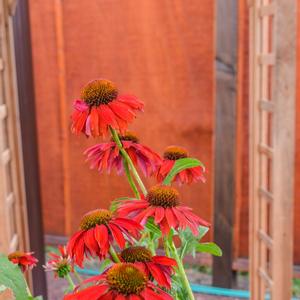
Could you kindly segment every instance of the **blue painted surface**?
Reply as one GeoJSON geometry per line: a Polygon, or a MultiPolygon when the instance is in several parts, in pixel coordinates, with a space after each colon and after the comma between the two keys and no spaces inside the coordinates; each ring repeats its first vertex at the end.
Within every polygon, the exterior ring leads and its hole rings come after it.
{"type": "MultiPolygon", "coordinates": [[[[237,290],[221,288],[209,286],[200,285],[196,284],[191,284],[191,289],[192,287],[193,292],[197,293],[227,297],[231,297],[245,299],[250,299],[250,292],[246,290],[237,290]]],[[[81,274],[93,276],[101,274],[96,270],[84,269],[82,269],[75,267],[76,271],[81,274]]],[[[298,298],[294,298],[291,300],[299,300],[298,298]]],[[[266,300],[271,298],[267,296],[266,300]]]]}

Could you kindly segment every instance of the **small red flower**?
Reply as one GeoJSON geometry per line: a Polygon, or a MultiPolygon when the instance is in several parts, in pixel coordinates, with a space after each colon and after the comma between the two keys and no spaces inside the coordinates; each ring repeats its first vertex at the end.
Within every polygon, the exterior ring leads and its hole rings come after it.
{"type": "Polygon", "coordinates": [[[47,262],[43,267],[45,268],[45,271],[52,271],[54,272],[54,276],[57,277],[63,278],[68,274],[73,271],[73,262],[70,256],[67,252],[67,250],[65,246],[58,246],[59,252],[60,250],[60,255],[50,252],[49,255],[53,258],[47,262]]]}
{"type": "Polygon", "coordinates": [[[144,104],[138,100],[135,96],[129,95],[119,95],[116,86],[110,81],[102,79],[90,81],[84,88],[81,93],[81,99],[74,101],[74,111],[71,116],[72,120],[72,132],[78,134],[82,132],[87,136],[105,136],[109,126],[117,130],[121,133],[124,133],[127,128],[129,123],[132,122],[136,115],[135,112],[143,110],[144,104]]]}
{"type": "Polygon", "coordinates": [[[96,209],[83,216],[80,225],[80,230],[73,235],[70,240],[67,247],[67,251],[76,264],[82,267],[82,263],[85,255],[97,256],[101,259],[105,258],[114,239],[122,250],[125,246],[125,240],[124,235],[130,241],[132,241],[132,237],[138,238],[143,227],[134,221],[126,218],[114,217],[111,211],[104,209],[96,209]]]}
{"type": "Polygon", "coordinates": [[[134,247],[129,247],[123,250],[120,254],[120,258],[123,262],[132,263],[137,265],[144,270],[144,271],[148,276],[148,278],[150,274],[157,282],[161,286],[170,289],[171,287],[171,277],[174,272],[173,267],[178,265],[174,259],[163,256],[152,256],[151,251],[144,247],[138,246],[134,247]]]}
{"type": "Polygon", "coordinates": [[[33,252],[25,252],[17,251],[12,253],[11,252],[8,256],[8,258],[12,263],[16,264],[21,268],[22,272],[24,272],[28,270],[30,270],[34,267],[35,267],[38,262],[38,261],[33,255],[32,256],[33,252]]]}
{"type": "MultiPolygon", "coordinates": [[[[156,172],[161,162],[160,156],[148,147],[139,143],[138,138],[134,134],[130,132],[126,132],[125,134],[120,136],[123,146],[126,151],[135,165],[139,167],[143,171],[144,176],[149,177],[156,172]]],[[[114,167],[119,175],[124,173],[124,169],[122,157],[118,147],[114,141],[110,142],[97,144],[87,149],[84,154],[88,155],[87,156],[87,160],[91,162],[91,168],[96,168],[101,174],[105,169],[109,174],[114,167]]]]}
{"type": "Polygon", "coordinates": [[[143,225],[149,217],[153,217],[155,222],[160,228],[163,234],[166,235],[170,232],[170,228],[179,229],[184,229],[188,226],[194,235],[198,235],[198,228],[200,225],[209,226],[209,223],[194,214],[191,208],[181,205],[179,199],[179,194],[177,190],[168,186],[154,186],[149,191],[145,199],[137,200],[127,200],[122,202],[118,209],[119,216],[127,216],[128,218],[132,218],[143,225]]]}
{"type": "Polygon", "coordinates": [[[84,281],[83,283],[96,282],[96,284],[78,292],[65,296],[64,300],[82,300],[84,299],[95,300],[150,300],[148,299],[157,300],[172,300],[172,297],[161,289],[156,286],[150,281],[148,279],[145,273],[136,265],[129,263],[119,263],[114,265],[104,273],[84,281]]]}
{"type": "MultiPolygon", "coordinates": [[[[164,158],[160,167],[157,173],[157,178],[158,182],[162,182],[168,174],[175,164],[176,160],[183,158],[187,158],[189,153],[183,148],[175,146],[170,146],[166,148],[163,156],[164,158]]],[[[178,173],[173,180],[180,184],[188,183],[189,184],[199,181],[206,182],[204,175],[205,169],[202,165],[197,167],[194,167],[186,169],[178,173]]]]}

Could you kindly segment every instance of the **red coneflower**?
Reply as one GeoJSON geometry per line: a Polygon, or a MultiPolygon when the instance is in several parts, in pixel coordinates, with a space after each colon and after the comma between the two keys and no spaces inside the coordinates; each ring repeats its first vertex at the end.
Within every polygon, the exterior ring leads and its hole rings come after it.
{"type": "Polygon", "coordinates": [[[44,267],[45,271],[52,271],[54,272],[54,276],[57,277],[63,278],[68,274],[73,271],[73,262],[70,256],[67,252],[67,250],[65,246],[58,246],[59,252],[60,250],[60,255],[56,254],[57,253],[50,252],[49,254],[53,259],[49,260],[43,267],[44,267]]]}
{"type": "MultiPolygon", "coordinates": [[[[170,146],[166,148],[166,149],[163,155],[163,160],[161,165],[157,173],[157,178],[158,182],[162,182],[168,174],[174,165],[176,160],[183,158],[188,158],[188,153],[186,149],[176,146],[170,146]]],[[[205,173],[205,168],[202,166],[198,166],[196,167],[189,168],[180,172],[174,177],[173,181],[175,181],[179,184],[183,184],[186,183],[191,184],[192,182],[196,182],[200,180],[205,183],[204,171],[205,173]]]]}
{"type": "Polygon", "coordinates": [[[165,287],[169,289],[171,288],[171,276],[174,272],[173,267],[178,265],[174,259],[163,256],[152,256],[151,251],[144,247],[140,246],[135,246],[133,247],[129,247],[123,250],[119,255],[121,260],[128,263],[132,263],[136,264],[145,271],[149,278],[150,274],[157,282],[160,286],[165,287]]]}
{"type": "Polygon", "coordinates": [[[136,115],[135,112],[143,110],[144,104],[138,100],[135,96],[129,95],[119,95],[115,84],[108,80],[98,79],[90,82],[81,90],[81,99],[74,101],[74,111],[72,114],[72,131],[77,134],[81,132],[85,133],[88,136],[101,136],[106,135],[109,126],[117,130],[122,133],[127,129],[128,123],[132,122],[136,115]]]}
{"type": "Polygon", "coordinates": [[[145,199],[142,199],[138,201],[134,200],[127,200],[122,202],[118,209],[119,216],[124,216],[131,217],[136,221],[144,224],[149,217],[153,217],[155,222],[160,228],[164,236],[168,234],[171,228],[178,229],[184,229],[189,226],[194,235],[198,235],[198,229],[199,225],[209,226],[209,223],[194,214],[191,208],[181,205],[179,199],[179,194],[177,190],[168,186],[154,186],[149,191],[145,199]]]}
{"type": "Polygon", "coordinates": [[[113,216],[113,213],[105,209],[96,209],[84,215],[80,224],[80,230],[73,235],[70,240],[67,247],[67,251],[76,264],[82,267],[82,263],[85,255],[97,256],[101,259],[105,258],[114,239],[121,249],[123,249],[125,245],[125,240],[124,236],[128,238],[129,241],[132,241],[132,237],[138,238],[143,227],[135,221],[123,218],[113,216]]]}
{"type": "MultiPolygon", "coordinates": [[[[134,164],[140,168],[145,176],[148,177],[156,172],[161,162],[160,156],[148,147],[139,143],[137,136],[131,132],[126,132],[125,134],[119,136],[124,148],[130,157],[134,164]]],[[[96,168],[101,174],[105,169],[109,174],[114,167],[116,169],[118,174],[123,174],[124,168],[121,154],[118,147],[114,141],[109,142],[97,144],[89,148],[83,153],[87,155],[87,160],[91,162],[91,168],[96,168]]]]}
{"type": "Polygon", "coordinates": [[[73,294],[65,296],[65,300],[80,300],[84,299],[95,300],[116,300],[114,299],[121,300],[172,300],[172,297],[149,281],[145,273],[135,265],[130,263],[119,263],[112,266],[109,270],[102,274],[91,278],[85,281],[84,283],[92,282],[96,282],[96,285],[92,286],[73,294]]]}
{"type": "Polygon", "coordinates": [[[24,272],[27,270],[31,270],[34,266],[35,267],[38,262],[38,258],[37,260],[33,255],[32,256],[33,252],[28,252],[16,251],[12,253],[11,252],[8,256],[8,259],[13,263],[18,265],[21,269],[23,273],[24,272]]]}

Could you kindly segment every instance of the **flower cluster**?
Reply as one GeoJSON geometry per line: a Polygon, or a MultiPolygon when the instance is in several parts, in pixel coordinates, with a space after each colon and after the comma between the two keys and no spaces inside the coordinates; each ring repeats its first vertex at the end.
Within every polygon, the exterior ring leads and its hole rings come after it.
{"type": "Polygon", "coordinates": [[[26,272],[24,271],[30,270],[34,267],[35,267],[38,262],[38,260],[33,256],[33,252],[28,252],[17,251],[13,252],[8,255],[8,259],[14,264],[18,265],[21,268],[22,272],[26,272]]]}
{"type": "MultiPolygon", "coordinates": [[[[164,182],[178,161],[189,156],[186,149],[176,146],[167,147],[162,157],[149,147],[141,143],[137,135],[128,130],[128,125],[144,107],[143,103],[134,96],[120,95],[115,84],[108,80],[100,79],[89,82],[82,90],[80,99],[74,101],[74,111],[72,115],[72,131],[77,134],[82,132],[88,137],[106,137],[109,131],[111,135],[110,140],[99,143],[87,149],[84,154],[92,169],[96,169],[99,173],[115,171],[120,175],[125,173],[135,194],[134,198],[119,202],[116,210],[112,211],[99,208],[89,212],[82,217],[78,230],[71,237],[67,246],[67,251],[73,262],[82,268],[85,257],[96,257],[101,260],[109,257],[113,264],[101,274],[85,281],[70,294],[65,299],[150,299],[173,299],[169,293],[172,286],[172,278],[179,262],[170,257],[155,255],[155,247],[150,250],[140,244],[143,239],[150,245],[153,241],[146,225],[150,219],[161,233],[163,237],[168,237],[174,231],[183,231],[189,228],[193,234],[197,237],[200,224],[209,227],[209,223],[194,214],[192,209],[183,204],[178,191],[164,182]],[[145,177],[154,177],[158,183],[147,191],[135,168],[141,171],[145,177]],[[118,254],[115,250],[115,245],[121,250],[118,254]],[[83,287],[88,283],[93,283],[92,286],[83,287]],[[135,184],[138,183],[142,193],[135,184]]],[[[176,173],[171,181],[180,184],[189,184],[199,181],[205,182],[204,174],[205,170],[203,164],[183,168],[176,173]]]]}
{"type": "MultiPolygon", "coordinates": [[[[178,251],[173,240],[176,234],[180,240],[183,233],[188,232],[197,240],[200,226],[208,227],[209,223],[196,215],[191,208],[184,204],[178,190],[170,184],[189,184],[200,181],[205,182],[204,174],[205,168],[198,160],[189,158],[188,152],[184,148],[176,146],[167,147],[162,157],[149,147],[141,143],[137,135],[128,130],[128,126],[136,116],[137,112],[143,111],[144,105],[137,97],[127,94],[120,94],[115,84],[108,80],[98,79],[90,82],[82,89],[80,99],[75,100],[71,128],[73,133],[78,134],[82,133],[87,137],[105,138],[109,135],[108,139],[88,148],[84,153],[92,169],[109,173],[114,170],[119,174],[125,173],[135,196],[114,203],[110,209],[96,208],[83,216],[78,224],[78,229],[70,238],[65,247],[59,246],[59,253],[49,253],[51,258],[44,267],[46,271],[52,271],[56,277],[67,279],[72,290],[65,298],[69,300],[82,299],[98,300],[103,299],[136,300],[151,299],[155,300],[188,299],[193,300],[194,296],[185,273],[182,260],[188,248],[185,241],[181,240],[183,247],[178,251]],[[100,274],[83,281],[79,277],[75,269],[84,267],[85,260],[91,257],[105,263],[104,271],[100,274]],[[144,185],[138,171],[142,172],[145,177],[153,177],[157,184],[147,189],[144,185]],[[164,244],[165,255],[156,255],[157,247],[164,244]],[[74,276],[79,278],[77,287],[73,282],[74,276]],[[172,287],[175,281],[178,287],[172,287]]],[[[29,253],[19,254],[10,255],[11,261],[20,265],[24,270],[35,265],[37,261],[29,253]]]]}

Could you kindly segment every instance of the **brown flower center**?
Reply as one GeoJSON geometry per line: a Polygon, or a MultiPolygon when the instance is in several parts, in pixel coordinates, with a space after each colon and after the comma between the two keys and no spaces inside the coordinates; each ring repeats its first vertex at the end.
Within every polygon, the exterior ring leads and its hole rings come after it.
{"type": "Polygon", "coordinates": [[[112,218],[112,214],[109,210],[103,209],[98,209],[93,211],[92,211],[84,215],[82,219],[80,224],[80,228],[83,230],[87,230],[96,226],[97,225],[106,225],[112,218]]]}
{"type": "Polygon", "coordinates": [[[177,190],[171,187],[167,186],[153,186],[149,191],[147,195],[147,199],[149,203],[153,206],[160,206],[164,208],[173,207],[178,206],[180,202],[179,201],[179,194],[177,190]]]}
{"type": "Polygon", "coordinates": [[[118,263],[113,266],[107,273],[107,280],[111,288],[112,289],[126,296],[132,294],[139,294],[143,291],[145,287],[147,282],[147,278],[145,274],[139,269],[134,265],[130,263],[118,263]]]}
{"type": "Polygon", "coordinates": [[[123,141],[133,141],[131,142],[138,143],[139,141],[139,140],[136,134],[130,131],[127,131],[124,135],[120,136],[120,139],[123,141]]]}
{"type": "Polygon", "coordinates": [[[8,255],[8,259],[10,260],[19,258],[26,255],[24,252],[18,251],[14,251],[16,252],[13,252],[8,255]]]}
{"type": "Polygon", "coordinates": [[[141,262],[147,262],[151,261],[152,257],[151,251],[146,248],[141,246],[136,246],[134,247],[129,247],[123,250],[120,254],[121,258],[126,262],[130,263],[141,262]]]}
{"type": "Polygon", "coordinates": [[[163,155],[164,158],[170,160],[177,160],[179,159],[188,157],[188,155],[187,151],[183,148],[175,146],[171,146],[167,147],[163,155]]]}
{"type": "Polygon", "coordinates": [[[90,82],[82,89],[81,94],[81,98],[90,106],[98,106],[102,104],[107,104],[112,101],[117,97],[118,93],[118,91],[115,85],[115,84],[108,80],[104,80],[100,79],[102,80],[94,80],[90,82]]]}

